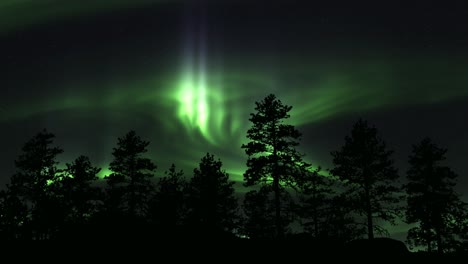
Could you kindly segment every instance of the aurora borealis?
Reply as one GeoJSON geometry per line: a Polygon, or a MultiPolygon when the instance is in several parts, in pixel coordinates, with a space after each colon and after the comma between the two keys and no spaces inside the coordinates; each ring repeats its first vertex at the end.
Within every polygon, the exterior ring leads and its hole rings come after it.
{"type": "Polygon", "coordinates": [[[0,171],[2,187],[14,171],[14,160],[24,142],[44,127],[56,135],[56,144],[65,150],[61,162],[70,162],[81,154],[89,156],[105,176],[118,137],[133,128],[142,138],[151,141],[149,154],[158,167],[157,172],[160,176],[173,162],[189,176],[204,154],[209,152],[220,158],[232,180],[237,180],[240,193],[246,157],[240,146],[245,142],[249,115],[254,109],[254,102],[272,92],[286,104],[293,106],[290,120],[303,134],[301,150],[311,164],[325,168],[331,167],[330,151],[337,149],[357,118],[362,117],[375,124],[390,147],[395,150],[395,159],[403,177],[411,145],[427,135],[448,149],[448,162],[460,177],[459,191],[468,189],[468,170],[465,165],[468,157],[467,119],[468,107],[468,38],[465,9],[456,7],[398,5],[398,1],[389,1],[386,6],[370,5],[299,4],[264,1],[252,2],[232,1],[222,4],[216,2],[158,1],[145,0],[57,1],[10,0],[0,3],[0,55],[2,59],[0,106],[1,147],[0,171]]]}

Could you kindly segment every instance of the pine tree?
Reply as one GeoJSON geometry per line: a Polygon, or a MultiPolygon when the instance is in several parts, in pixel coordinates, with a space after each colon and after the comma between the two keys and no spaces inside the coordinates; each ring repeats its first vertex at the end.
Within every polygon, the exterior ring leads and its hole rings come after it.
{"type": "Polygon", "coordinates": [[[112,213],[122,213],[132,218],[143,216],[147,213],[148,198],[154,187],[152,184],[151,179],[154,175],[156,167],[150,159],[142,156],[146,153],[149,142],[143,140],[137,135],[135,131],[130,131],[123,137],[118,139],[117,147],[113,149],[112,154],[114,158],[109,167],[112,173],[105,177],[108,185],[108,200],[112,213]]]}
{"type": "Polygon", "coordinates": [[[24,225],[28,220],[28,209],[25,203],[22,202],[17,194],[13,193],[11,189],[5,190],[0,190],[0,236],[2,240],[20,240],[26,238],[25,233],[23,229],[24,225]]]}
{"type": "Polygon", "coordinates": [[[245,217],[243,231],[250,239],[271,239],[275,238],[276,233],[274,209],[274,204],[270,196],[271,192],[266,186],[262,186],[259,190],[252,190],[246,193],[244,197],[243,206],[245,217]]]}
{"type": "Polygon", "coordinates": [[[398,216],[399,210],[398,204],[399,200],[398,193],[399,189],[396,185],[399,176],[391,158],[393,151],[387,150],[386,144],[379,138],[377,129],[368,125],[367,121],[359,119],[354,125],[350,136],[345,136],[345,143],[340,150],[332,152],[334,168],[330,172],[339,178],[345,185],[348,198],[353,202],[351,205],[355,212],[366,217],[368,239],[374,239],[374,230],[379,230],[375,224],[373,219],[378,218],[393,223],[394,219],[398,216]]]}
{"type": "Polygon", "coordinates": [[[334,193],[332,189],[332,181],[328,178],[320,174],[321,168],[319,167],[318,169],[307,172],[300,189],[299,198],[300,202],[298,208],[298,214],[302,220],[302,224],[306,232],[310,233],[315,238],[327,236],[326,232],[327,218],[329,211],[330,202],[334,193]]]}
{"type": "Polygon", "coordinates": [[[63,220],[61,213],[63,207],[60,200],[56,196],[52,187],[54,182],[60,178],[60,171],[57,167],[58,163],[55,158],[64,151],[60,148],[52,146],[55,135],[44,130],[33,136],[33,138],[26,142],[22,149],[22,153],[15,161],[17,171],[11,178],[11,182],[7,187],[8,194],[16,196],[16,198],[10,197],[9,200],[18,203],[20,202],[27,210],[26,220],[21,224],[24,230],[29,228],[31,238],[40,240],[49,239],[55,234],[57,226],[63,220]]]}
{"type": "Polygon", "coordinates": [[[284,236],[284,229],[286,223],[282,223],[282,203],[281,198],[285,190],[285,186],[296,187],[304,166],[301,154],[295,149],[299,144],[301,134],[294,126],[283,123],[290,115],[288,114],[292,107],[285,105],[271,93],[261,101],[256,103],[256,113],[251,113],[249,121],[252,121],[252,126],[247,132],[247,138],[251,141],[242,145],[248,157],[247,164],[248,169],[244,174],[244,186],[263,185],[269,185],[274,194],[274,203],[275,217],[276,235],[279,239],[284,236]]]}
{"type": "Polygon", "coordinates": [[[99,188],[94,185],[98,179],[97,175],[101,169],[93,166],[87,156],[80,156],[71,163],[66,163],[65,176],[61,183],[63,197],[67,204],[68,216],[67,214],[68,221],[77,224],[83,224],[89,221],[92,216],[97,212],[97,204],[101,197],[99,188]]]}
{"type": "Polygon", "coordinates": [[[353,212],[353,201],[350,201],[346,194],[347,193],[339,193],[331,197],[323,214],[324,220],[323,224],[320,230],[321,234],[324,239],[334,240],[340,242],[348,242],[353,240],[362,238],[363,234],[366,234],[367,228],[362,225],[363,224],[356,221],[353,212]]]}
{"type": "Polygon", "coordinates": [[[234,194],[233,182],[229,180],[229,176],[222,168],[222,163],[219,159],[215,160],[213,155],[207,153],[201,160],[199,167],[194,169],[194,176],[192,177],[188,186],[188,199],[189,213],[188,220],[190,225],[206,234],[229,234],[235,231],[238,226],[239,217],[238,212],[238,201],[234,194]]]}
{"type": "Polygon", "coordinates": [[[176,167],[173,163],[167,172],[165,172],[165,176],[159,179],[156,190],[156,192],[151,204],[150,217],[152,222],[158,225],[160,229],[167,233],[174,232],[182,225],[185,215],[185,192],[187,185],[187,181],[183,176],[184,174],[182,170],[178,171],[177,172],[176,167]]]}
{"type": "Polygon", "coordinates": [[[409,230],[407,238],[411,245],[426,246],[429,253],[435,245],[439,254],[454,247],[459,237],[465,227],[460,225],[466,224],[465,217],[467,216],[466,203],[462,202],[454,189],[456,182],[457,175],[448,167],[441,164],[446,158],[446,149],[440,148],[428,138],[424,138],[419,144],[413,146],[413,151],[409,158],[410,167],[407,173],[408,182],[406,186],[407,197],[406,220],[407,223],[417,223],[417,226],[409,230]]]}

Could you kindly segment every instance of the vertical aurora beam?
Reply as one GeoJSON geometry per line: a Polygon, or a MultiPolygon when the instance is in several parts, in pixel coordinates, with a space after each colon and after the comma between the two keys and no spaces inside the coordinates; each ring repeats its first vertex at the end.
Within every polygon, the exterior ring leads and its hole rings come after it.
{"type": "Polygon", "coordinates": [[[198,41],[199,41],[197,59],[198,57],[198,69],[197,100],[197,108],[198,118],[197,122],[203,134],[205,135],[209,134],[208,129],[209,112],[209,108],[207,94],[207,90],[206,61],[206,38],[203,25],[202,25],[200,35],[198,41]]]}
{"type": "Polygon", "coordinates": [[[211,82],[208,76],[206,32],[206,24],[204,11],[202,9],[200,14],[191,14],[187,23],[187,27],[184,38],[184,54],[182,71],[174,98],[178,103],[177,117],[190,133],[197,131],[211,144],[215,145],[219,145],[222,138],[222,121],[225,115],[224,104],[224,99],[222,95],[220,84],[211,82]]]}

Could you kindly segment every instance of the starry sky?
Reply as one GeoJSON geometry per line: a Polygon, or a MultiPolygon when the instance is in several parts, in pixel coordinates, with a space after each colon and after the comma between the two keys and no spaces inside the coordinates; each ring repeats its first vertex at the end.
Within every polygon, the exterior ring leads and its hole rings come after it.
{"type": "Polygon", "coordinates": [[[254,111],[254,103],[272,92],[284,103],[293,106],[289,122],[297,127],[303,134],[300,150],[308,162],[326,169],[332,166],[330,152],[339,148],[356,120],[361,117],[375,125],[390,148],[395,151],[394,159],[401,175],[405,175],[410,147],[427,135],[448,151],[446,163],[459,174],[458,192],[468,190],[468,134],[468,12],[461,1],[443,5],[427,1],[424,5],[395,1],[354,2],[348,1],[328,1],[322,3],[291,1],[201,1],[103,0],[97,1],[21,0],[2,0],[0,4],[0,183],[3,187],[15,169],[14,161],[24,143],[43,128],[57,135],[55,143],[66,151],[58,158],[63,165],[82,154],[89,156],[96,165],[102,168],[101,177],[107,174],[112,150],[118,138],[132,129],[144,139],[151,142],[148,154],[156,163],[160,176],[173,162],[189,176],[207,151],[221,159],[232,180],[236,181],[240,193],[247,190],[241,185],[247,157],[240,147],[244,142],[250,113],[254,111]]]}

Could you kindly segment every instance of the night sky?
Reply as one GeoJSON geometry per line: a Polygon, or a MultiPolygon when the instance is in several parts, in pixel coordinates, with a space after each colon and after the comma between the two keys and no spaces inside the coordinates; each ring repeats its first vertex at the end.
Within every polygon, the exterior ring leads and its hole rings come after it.
{"type": "Polygon", "coordinates": [[[57,135],[55,143],[66,151],[60,157],[61,166],[82,154],[88,155],[96,165],[102,167],[101,177],[108,173],[107,167],[118,138],[132,129],[144,139],[150,141],[149,154],[158,166],[157,174],[161,175],[173,162],[190,177],[202,156],[209,152],[221,159],[232,180],[237,181],[239,194],[247,190],[241,185],[247,157],[240,147],[246,141],[249,113],[254,112],[254,103],[272,92],[284,103],[293,106],[290,120],[303,134],[300,150],[308,162],[326,169],[332,167],[330,152],[339,148],[356,120],[361,117],[375,125],[390,148],[395,151],[394,157],[401,176],[405,176],[411,146],[427,135],[442,147],[448,148],[446,164],[459,174],[458,192],[468,190],[468,121],[468,9],[459,3],[441,5],[429,2],[411,5],[404,1],[381,1],[353,3],[333,1],[305,4],[294,1],[277,2],[269,1],[196,1],[104,0],[96,1],[22,0],[1,0],[0,5],[0,183],[3,187],[15,170],[14,162],[23,144],[43,128],[57,135]]]}

